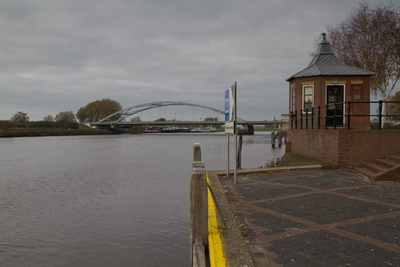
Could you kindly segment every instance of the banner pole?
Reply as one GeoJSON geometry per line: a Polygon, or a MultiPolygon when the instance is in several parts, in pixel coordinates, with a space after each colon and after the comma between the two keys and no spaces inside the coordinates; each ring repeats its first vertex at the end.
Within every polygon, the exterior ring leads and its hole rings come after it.
{"type": "Polygon", "coordinates": [[[236,186],[237,182],[237,145],[237,133],[236,129],[237,113],[237,84],[235,81],[234,86],[234,123],[234,133],[235,143],[234,141],[235,147],[235,162],[234,179],[234,183],[236,186]]]}
{"type": "Polygon", "coordinates": [[[229,149],[230,143],[230,139],[229,141],[230,137],[228,132],[227,134],[227,176],[226,174],[228,180],[229,178],[229,151],[230,147],[229,149]]]}

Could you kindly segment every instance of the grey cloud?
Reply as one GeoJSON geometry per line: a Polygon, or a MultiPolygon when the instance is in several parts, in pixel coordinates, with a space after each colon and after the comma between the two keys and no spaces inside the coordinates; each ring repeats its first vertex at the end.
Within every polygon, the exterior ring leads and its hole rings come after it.
{"type": "Polygon", "coordinates": [[[242,117],[250,116],[254,119],[270,119],[288,111],[288,85],[285,79],[306,66],[311,59],[308,55],[312,52],[314,39],[329,25],[337,23],[351,13],[352,7],[358,6],[358,0],[344,1],[311,0],[303,1],[267,1],[261,0],[241,1],[237,0],[203,1],[172,0],[168,1],[127,1],[6,1],[0,2],[0,82],[0,119],[9,119],[11,113],[20,110],[28,113],[33,121],[42,119],[44,113],[55,115],[60,111],[71,110],[75,111],[88,103],[99,99],[110,98],[120,102],[124,108],[143,103],[168,100],[192,102],[217,108],[223,109],[223,93],[233,82],[238,81],[239,113],[242,117]]]}

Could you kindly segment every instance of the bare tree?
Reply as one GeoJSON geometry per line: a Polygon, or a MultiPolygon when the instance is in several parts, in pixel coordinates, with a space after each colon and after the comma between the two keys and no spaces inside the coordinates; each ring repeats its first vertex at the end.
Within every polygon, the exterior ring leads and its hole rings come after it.
{"type": "MultiPolygon", "coordinates": [[[[380,96],[383,101],[387,101],[400,77],[400,13],[399,9],[394,8],[393,4],[385,5],[381,4],[371,9],[368,2],[362,1],[359,5],[358,9],[354,8],[352,13],[346,19],[335,26],[327,26],[328,35],[334,51],[343,63],[370,71],[375,72],[375,75],[371,77],[370,93],[376,96],[380,96]]],[[[383,105],[383,115],[386,115],[386,104],[383,105]]]]}

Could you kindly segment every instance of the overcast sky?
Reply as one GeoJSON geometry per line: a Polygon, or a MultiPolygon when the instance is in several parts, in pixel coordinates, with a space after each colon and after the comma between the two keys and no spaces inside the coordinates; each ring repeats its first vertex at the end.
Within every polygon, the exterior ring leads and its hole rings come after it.
{"type": "MultiPolygon", "coordinates": [[[[167,101],[189,102],[224,110],[224,91],[236,81],[238,86],[238,116],[248,120],[259,120],[279,118],[281,113],[288,113],[288,83],[284,80],[308,66],[311,60],[310,53],[314,51],[313,42],[330,25],[335,25],[350,15],[354,7],[358,7],[359,0],[245,0],[140,0],[110,1],[95,0],[63,1],[1,0],[0,8],[0,119],[9,119],[17,111],[27,112],[31,120],[42,120],[45,115],[55,116],[58,112],[72,110],[75,114],[78,109],[93,101],[108,98],[120,102],[123,108],[150,102],[167,101]]],[[[182,111],[190,118],[204,116],[189,108],[175,108],[169,110],[148,112],[141,115],[143,120],[165,117],[176,112],[177,119],[183,118],[182,111]]],[[[371,0],[372,7],[381,2],[388,4],[390,0],[371,0]]],[[[400,1],[396,0],[393,6],[400,7],[400,1]]],[[[214,116],[209,112],[206,116],[214,116]]]]}

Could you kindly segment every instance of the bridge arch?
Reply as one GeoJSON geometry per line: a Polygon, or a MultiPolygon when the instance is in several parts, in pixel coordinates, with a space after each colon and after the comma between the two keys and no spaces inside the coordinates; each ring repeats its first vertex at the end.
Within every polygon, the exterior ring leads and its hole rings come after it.
{"type": "MultiPolygon", "coordinates": [[[[225,111],[223,111],[209,107],[201,105],[190,103],[184,102],[164,101],[162,102],[152,102],[133,106],[122,110],[110,115],[99,121],[99,123],[103,122],[112,117],[116,115],[122,115],[120,116],[122,117],[115,122],[119,122],[132,115],[142,112],[146,110],[163,107],[168,106],[178,106],[176,105],[184,106],[188,106],[205,108],[221,114],[225,114],[225,111]]],[[[245,121],[242,119],[237,117],[238,122],[239,121],[245,121]]]]}

